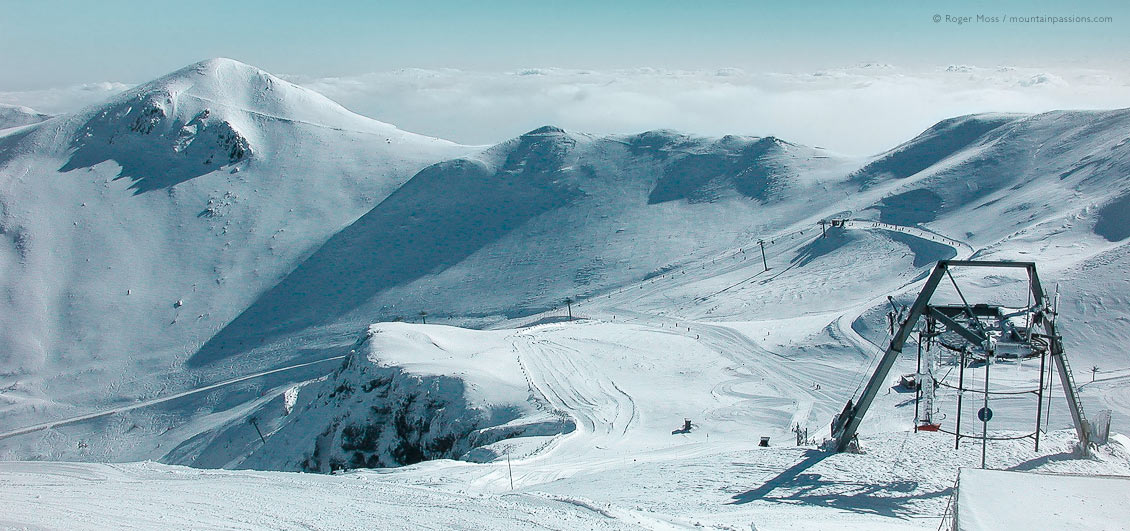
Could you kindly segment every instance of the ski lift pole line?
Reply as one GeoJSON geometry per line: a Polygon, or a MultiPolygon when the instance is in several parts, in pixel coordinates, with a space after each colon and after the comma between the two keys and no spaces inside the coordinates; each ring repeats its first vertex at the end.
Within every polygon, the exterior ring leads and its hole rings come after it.
{"type": "Polygon", "coordinates": [[[247,375],[226,380],[198,388],[184,391],[165,396],[152,399],[121,407],[35,425],[0,433],[0,439],[4,439],[43,430],[56,428],[151,406],[222,387],[264,376],[345,358],[349,355],[340,355],[323,359],[247,375]]]}
{"type": "MultiPolygon", "coordinates": [[[[917,356],[915,380],[915,405],[914,428],[916,434],[918,431],[920,419],[919,402],[921,397],[922,379],[922,332],[920,332],[917,344],[917,356]]],[[[934,385],[932,381],[930,385],[934,385]]]]}
{"type": "MultiPolygon", "coordinates": [[[[738,286],[751,281],[762,274],[768,271],[767,263],[765,260],[764,239],[759,239],[758,243],[762,245],[763,262],[764,270],[749,277],[730,285],[718,291],[702,296],[696,298],[696,301],[704,301],[712,297],[720,294],[738,286]]],[[[778,235],[770,239],[769,244],[772,245],[778,240],[787,237],[792,237],[798,234],[802,234],[804,230],[799,230],[788,233],[778,235]]],[[[792,264],[776,275],[768,278],[767,280],[771,280],[793,268],[797,264],[792,264]]],[[[876,345],[876,347],[882,350],[881,346],[876,345]]]]}
{"type": "Polygon", "coordinates": [[[852,219],[843,219],[841,225],[845,228],[879,229],[897,232],[933,241],[936,241],[956,249],[960,248],[964,248],[967,252],[972,253],[972,247],[965,243],[945,236],[932,231],[916,227],[901,226],[883,222],[875,221],[852,219]]]}
{"type": "Polygon", "coordinates": [[[966,350],[962,350],[961,355],[959,371],[959,387],[957,403],[955,435],[955,450],[960,447],[961,432],[962,404],[964,392],[964,373],[966,362],[966,350]]]}

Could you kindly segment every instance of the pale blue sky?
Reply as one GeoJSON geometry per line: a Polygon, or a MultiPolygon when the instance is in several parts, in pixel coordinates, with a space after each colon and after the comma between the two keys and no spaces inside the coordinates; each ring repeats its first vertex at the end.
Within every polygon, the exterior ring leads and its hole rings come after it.
{"type": "Polygon", "coordinates": [[[218,56],[232,57],[276,73],[315,76],[348,75],[410,67],[500,71],[529,67],[610,68],[648,67],[701,70],[735,66],[752,71],[802,71],[872,61],[892,63],[902,66],[952,64],[1045,66],[1063,64],[1124,67],[1130,57],[1130,1],[1051,2],[1047,1],[961,2],[884,1],[861,4],[834,1],[788,2],[724,1],[449,1],[427,0],[371,2],[222,1],[98,1],[0,0],[0,90],[22,90],[98,81],[140,82],[202,59],[218,56]],[[931,21],[935,14],[1111,16],[1111,24],[957,24],[931,21]]]}

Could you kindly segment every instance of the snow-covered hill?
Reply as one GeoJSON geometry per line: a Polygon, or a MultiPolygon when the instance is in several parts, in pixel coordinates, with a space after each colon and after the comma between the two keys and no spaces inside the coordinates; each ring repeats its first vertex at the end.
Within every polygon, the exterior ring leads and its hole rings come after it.
{"type": "Polygon", "coordinates": [[[825,194],[844,192],[843,178],[852,163],[818,150],[792,145],[773,138],[693,138],[662,130],[633,136],[595,137],[545,127],[493,147],[477,155],[430,166],[328,242],[218,334],[191,359],[192,363],[210,363],[237,354],[252,345],[316,326],[338,323],[355,332],[373,321],[416,316],[422,310],[449,322],[477,324],[541,311],[560,305],[565,296],[584,297],[643,279],[661,270],[749,239],[756,230],[791,224],[825,207],[825,194]]]}
{"type": "Polygon", "coordinates": [[[15,127],[38,123],[50,118],[50,115],[44,114],[27,107],[0,103],[0,130],[15,127]]]}
{"type": "Polygon", "coordinates": [[[394,127],[353,114],[321,96],[236,61],[217,59],[199,63],[127,91],[104,104],[0,134],[0,283],[7,294],[0,303],[0,371],[3,375],[5,423],[13,425],[156,394],[215,379],[215,375],[184,371],[183,362],[264,290],[274,285],[320,244],[382,200],[422,167],[476,150],[400,131],[394,127]]]}
{"type": "MultiPolygon", "coordinates": [[[[191,66],[83,111],[0,132],[0,281],[1,455],[9,459],[160,460],[203,467],[320,471],[435,461],[373,476],[437,493],[519,491],[594,509],[613,525],[684,526],[702,518],[719,527],[748,526],[752,503],[780,528],[809,516],[817,529],[847,511],[856,526],[937,524],[905,519],[942,510],[952,479],[947,467],[969,464],[970,450],[946,453],[940,469],[923,464],[953,442],[910,434],[913,401],[897,392],[879,396],[860,433],[868,455],[831,457],[812,448],[756,450],[758,437],[790,442],[797,427],[820,439],[833,415],[859,390],[887,336],[888,297],[909,302],[935,260],[957,257],[1035,260],[1049,290],[1058,285],[1061,331],[1077,371],[1095,367],[1095,383],[1078,373],[1085,407],[1113,409],[1115,432],[1130,419],[1124,385],[1130,374],[1129,228],[1130,110],[976,115],[948,119],[886,153],[858,160],[770,137],[700,138],[667,131],[597,137],[546,126],[491,147],[468,147],[419,136],[353,114],[320,96],[233,60],[211,60],[191,66]],[[9,436],[11,429],[102,409],[113,414],[9,436]],[[265,375],[162,401],[148,400],[261,370],[265,375]],[[820,227],[829,218],[855,218],[844,226],[820,227]],[[665,496],[644,495],[659,482],[665,496]]],[[[1069,434],[1053,431],[1039,453],[1016,441],[996,446],[994,459],[1003,466],[1067,471],[1130,470],[1125,450],[1113,446],[1088,463],[1069,460],[1069,434]]],[[[956,273],[967,295],[1017,307],[1026,305],[1021,278],[956,273]]],[[[994,430],[1030,431],[1029,404],[1018,399],[997,401],[994,430]]],[[[1017,362],[1000,379],[1019,388],[1034,386],[1034,367],[1017,362]]],[[[1069,426],[1061,402],[1050,413],[1052,429],[1069,426]]],[[[179,474],[183,468],[130,469],[132,475],[179,474]]],[[[913,360],[903,359],[894,370],[911,373],[913,360]]]]}

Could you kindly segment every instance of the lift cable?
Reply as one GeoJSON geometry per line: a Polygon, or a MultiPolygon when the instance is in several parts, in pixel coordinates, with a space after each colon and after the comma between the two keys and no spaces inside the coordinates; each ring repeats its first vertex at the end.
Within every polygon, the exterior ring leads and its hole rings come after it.
{"type": "MultiPolygon", "coordinates": [[[[969,388],[963,388],[942,382],[936,379],[936,383],[941,386],[960,391],[973,393],[986,394],[984,390],[969,388]]],[[[1019,391],[990,391],[986,393],[992,395],[1012,395],[1033,394],[1037,394],[1039,390],[1023,390],[1019,391]]]]}
{"type": "Polygon", "coordinates": [[[937,431],[962,438],[968,438],[982,440],[980,439],[998,441],[1016,440],[1035,437],[1035,432],[1030,434],[1015,436],[991,436],[973,435],[961,434],[954,431],[939,428],[937,431]]]}

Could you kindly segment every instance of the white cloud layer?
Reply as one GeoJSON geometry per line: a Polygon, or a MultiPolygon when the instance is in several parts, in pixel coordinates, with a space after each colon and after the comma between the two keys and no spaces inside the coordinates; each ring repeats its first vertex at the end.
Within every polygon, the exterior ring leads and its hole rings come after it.
{"type": "Polygon", "coordinates": [[[625,71],[587,71],[552,69],[532,69],[508,73],[486,73],[451,70],[403,70],[346,77],[310,79],[292,75],[291,79],[318,91],[359,113],[414,131],[466,143],[493,143],[548,123],[574,131],[598,133],[629,133],[666,128],[707,135],[741,134],[762,136],[773,135],[794,142],[821,146],[847,154],[873,154],[892,147],[942,119],[975,112],[1040,112],[1057,109],[1098,109],[1130,107],[1130,76],[1095,70],[1059,71],[1007,67],[987,68],[960,65],[910,72],[884,64],[870,64],[806,74],[749,73],[735,69],[699,72],[640,69],[625,71]]]}
{"type": "Polygon", "coordinates": [[[58,114],[73,111],[89,105],[99,103],[133,85],[116,82],[99,82],[63,87],[42,89],[36,90],[0,92],[0,102],[12,105],[22,105],[47,114],[58,114]]]}
{"type": "MultiPolygon", "coordinates": [[[[545,68],[503,73],[410,69],[332,78],[284,77],[322,93],[354,111],[416,132],[470,144],[492,144],[548,123],[582,133],[630,133],[665,128],[706,135],[773,135],[787,140],[856,155],[876,154],[908,139],[939,120],[957,115],[980,112],[1041,112],[1056,109],[1102,109],[1130,107],[1130,74],[1121,71],[959,66],[910,71],[883,64],[866,64],[848,68],[801,74],[751,73],[735,69],[712,71],[678,71],[649,69],[590,71],[545,68]]],[[[95,83],[78,86],[19,92],[0,92],[0,103],[24,105],[46,113],[61,113],[100,101],[129,86],[121,83],[95,83]]]]}

